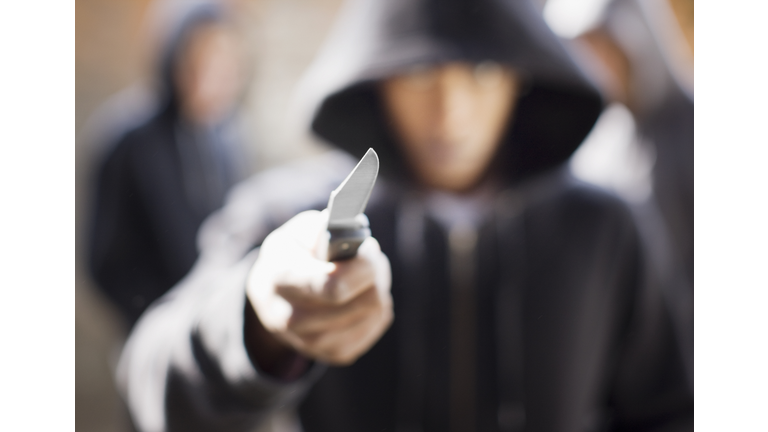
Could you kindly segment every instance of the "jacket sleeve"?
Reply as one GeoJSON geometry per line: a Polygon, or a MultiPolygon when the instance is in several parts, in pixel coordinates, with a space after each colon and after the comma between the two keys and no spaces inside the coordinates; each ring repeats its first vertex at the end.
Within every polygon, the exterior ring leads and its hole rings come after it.
{"type": "Polygon", "coordinates": [[[118,382],[138,428],[144,432],[167,431],[252,431],[275,410],[296,404],[322,372],[323,366],[315,363],[299,380],[286,383],[267,376],[257,369],[249,359],[243,340],[243,327],[246,297],[244,287],[247,274],[258,253],[257,249],[234,266],[222,267],[212,262],[200,261],[185,280],[149,309],[134,329],[123,351],[118,368],[118,382]]]}
{"type": "Polygon", "coordinates": [[[133,329],[120,358],[117,381],[135,423],[142,432],[177,431],[251,431],[267,420],[275,411],[295,405],[323,372],[324,365],[315,363],[298,379],[288,382],[277,380],[259,370],[250,360],[244,342],[244,325],[246,300],[245,285],[247,275],[259,254],[259,249],[249,250],[260,243],[269,232],[299,212],[312,207],[324,199],[353,165],[348,155],[330,153],[314,159],[265,172],[237,186],[228,197],[226,206],[205,221],[197,237],[201,254],[191,271],[170,291],[150,306],[133,329]]]}

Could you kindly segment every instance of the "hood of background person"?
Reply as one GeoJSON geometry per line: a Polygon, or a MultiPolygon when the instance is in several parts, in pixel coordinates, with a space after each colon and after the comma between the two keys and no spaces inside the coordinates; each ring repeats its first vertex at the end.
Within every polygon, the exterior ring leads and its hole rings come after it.
{"type": "Polygon", "coordinates": [[[151,68],[152,73],[149,82],[137,82],[109,97],[88,119],[84,125],[81,138],[93,152],[91,156],[94,161],[99,161],[107,157],[125,133],[145,123],[155,116],[162,115],[170,111],[175,115],[178,107],[178,95],[174,80],[174,64],[191,32],[198,26],[206,23],[217,22],[223,19],[222,6],[207,0],[161,0],[150,3],[143,23],[142,34],[148,55],[153,60],[151,68]]]}
{"type": "Polygon", "coordinates": [[[156,84],[159,109],[162,113],[169,111],[176,113],[179,107],[179,96],[176,82],[176,68],[190,38],[194,31],[201,26],[226,21],[225,12],[222,6],[217,3],[209,1],[190,1],[186,2],[171,2],[174,6],[171,11],[165,14],[163,34],[159,43],[156,66],[157,76],[156,84]]]}
{"type": "Polygon", "coordinates": [[[618,44],[627,57],[631,65],[632,74],[630,84],[633,97],[633,103],[637,116],[643,117],[664,108],[671,93],[693,102],[693,61],[682,31],[668,3],[663,1],[614,0],[606,8],[602,22],[602,26],[618,44]]]}
{"type": "Polygon", "coordinates": [[[384,113],[376,82],[419,65],[456,61],[472,62],[493,61],[513,67],[524,79],[524,89],[497,156],[510,180],[519,180],[553,167],[567,160],[592,128],[602,109],[602,101],[597,90],[578,67],[560,41],[547,26],[535,6],[524,0],[358,0],[346,4],[328,40],[298,87],[298,103],[304,120],[319,137],[359,158],[370,147],[375,148],[382,161],[382,173],[401,176],[407,172],[384,113]]]}

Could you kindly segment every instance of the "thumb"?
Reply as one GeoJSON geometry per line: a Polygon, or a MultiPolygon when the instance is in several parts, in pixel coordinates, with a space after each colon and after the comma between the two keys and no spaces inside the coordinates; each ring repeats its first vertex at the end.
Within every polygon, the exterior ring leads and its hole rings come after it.
{"type": "Polygon", "coordinates": [[[287,241],[309,252],[319,259],[325,260],[328,244],[329,235],[327,229],[329,215],[327,209],[321,212],[314,210],[307,211],[300,213],[291,219],[278,229],[281,237],[285,236],[287,241]]]}

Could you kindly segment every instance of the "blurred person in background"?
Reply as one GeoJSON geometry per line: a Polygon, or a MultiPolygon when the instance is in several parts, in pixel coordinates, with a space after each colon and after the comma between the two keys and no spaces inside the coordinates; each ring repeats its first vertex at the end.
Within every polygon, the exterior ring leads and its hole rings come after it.
{"type": "Polygon", "coordinates": [[[247,173],[248,167],[234,123],[236,109],[244,84],[243,52],[234,29],[223,7],[216,3],[195,1],[181,4],[160,46],[155,95],[141,99],[144,112],[122,111],[131,118],[122,125],[134,124],[122,133],[103,136],[114,141],[101,143],[101,160],[97,169],[90,238],[89,263],[92,275],[97,284],[133,324],[150,303],[161,296],[187,273],[197,257],[196,234],[203,220],[222,205],[227,191],[247,173]]]}
{"type": "Polygon", "coordinates": [[[693,0],[614,0],[609,2],[596,26],[578,37],[577,41],[589,47],[595,77],[609,101],[625,105],[634,116],[639,144],[651,151],[654,157],[651,179],[653,194],[642,206],[638,206],[641,221],[662,277],[669,286],[666,291],[671,305],[675,310],[691,387],[693,375],[693,280],[694,254],[693,249],[694,181],[693,164],[694,148],[693,54],[693,0]]]}
{"type": "Polygon", "coordinates": [[[305,431],[429,430],[434,431],[503,431],[692,430],[693,404],[669,315],[647,247],[626,204],[616,197],[572,178],[566,163],[593,126],[603,108],[602,99],[531,3],[521,1],[401,0],[363,0],[350,2],[300,88],[312,132],[338,148],[321,156],[268,171],[237,185],[224,208],[207,219],[200,231],[201,255],[188,277],[152,305],[133,330],[121,357],[117,378],[137,425],[144,431],[249,431],[269,424],[277,413],[295,407],[305,431]],[[374,237],[365,241],[354,259],[328,264],[314,255],[327,226],[327,213],[303,210],[324,208],[330,194],[370,146],[380,154],[381,174],[366,210],[374,237]]]}

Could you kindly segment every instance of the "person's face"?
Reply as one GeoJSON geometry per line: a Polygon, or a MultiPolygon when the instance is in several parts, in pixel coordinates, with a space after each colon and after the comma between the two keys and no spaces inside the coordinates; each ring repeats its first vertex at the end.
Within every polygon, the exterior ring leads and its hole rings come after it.
{"type": "Polygon", "coordinates": [[[632,92],[632,69],[628,57],[613,38],[605,31],[599,28],[579,36],[578,40],[583,41],[597,58],[599,65],[603,67],[604,73],[595,77],[597,83],[610,101],[621,103],[630,108],[634,108],[634,98],[632,92]]]}
{"type": "Polygon", "coordinates": [[[232,31],[220,25],[208,24],[197,28],[190,36],[179,60],[176,70],[176,81],[183,111],[193,122],[200,124],[211,124],[217,122],[231,110],[242,88],[242,62],[240,50],[232,31]]]}
{"type": "Polygon", "coordinates": [[[427,187],[456,192],[468,191],[481,180],[497,150],[516,101],[519,86],[517,77],[510,69],[489,62],[476,65],[463,63],[450,63],[428,68],[422,68],[385,80],[382,84],[382,93],[386,108],[404,154],[419,181],[427,187]]]}

